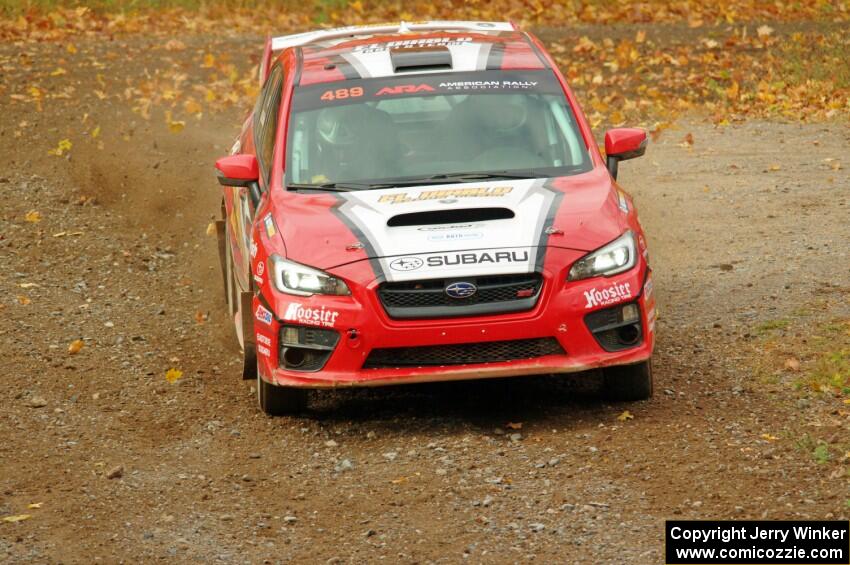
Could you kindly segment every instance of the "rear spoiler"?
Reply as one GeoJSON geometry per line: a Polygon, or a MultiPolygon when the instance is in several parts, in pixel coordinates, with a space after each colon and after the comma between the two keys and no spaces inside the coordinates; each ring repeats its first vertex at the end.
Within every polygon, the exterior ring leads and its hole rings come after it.
{"type": "Polygon", "coordinates": [[[261,86],[265,82],[273,53],[289,48],[303,45],[314,42],[349,37],[353,37],[386,33],[403,33],[421,31],[465,31],[483,33],[519,30],[517,26],[512,22],[434,21],[408,22],[402,21],[398,24],[379,24],[356,26],[352,26],[307,32],[290,35],[274,37],[267,37],[262,58],[260,64],[259,76],[261,86]]]}

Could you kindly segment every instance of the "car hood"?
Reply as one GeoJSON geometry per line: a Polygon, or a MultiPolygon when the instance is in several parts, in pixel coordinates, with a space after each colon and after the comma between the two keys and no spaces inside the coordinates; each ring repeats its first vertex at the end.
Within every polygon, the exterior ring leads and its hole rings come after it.
{"type": "Polygon", "coordinates": [[[581,175],[544,179],[527,179],[395,188],[328,194],[285,193],[287,201],[275,218],[285,243],[287,256],[295,261],[327,270],[357,261],[368,260],[388,280],[410,280],[419,278],[529,272],[541,269],[546,245],[585,251],[596,249],[618,236],[625,227],[625,219],[607,173],[601,174],[596,170],[581,175]]]}

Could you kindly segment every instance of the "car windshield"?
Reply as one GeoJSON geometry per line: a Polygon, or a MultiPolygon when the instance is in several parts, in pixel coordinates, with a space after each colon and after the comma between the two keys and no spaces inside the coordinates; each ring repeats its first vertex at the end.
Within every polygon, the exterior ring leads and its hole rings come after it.
{"type": "Polygon", "coordinates": [[[363,189],[384,187],[388,184],[418,184],[460,182],[502,177],[544,177],[570,175],[590,170],[590,158],[572,111],[552,71],[487,71],[473,73],[429,74],[399,78],[354,80],[296,88],[287,144],[286,183],[290,188],[363,189]]]}

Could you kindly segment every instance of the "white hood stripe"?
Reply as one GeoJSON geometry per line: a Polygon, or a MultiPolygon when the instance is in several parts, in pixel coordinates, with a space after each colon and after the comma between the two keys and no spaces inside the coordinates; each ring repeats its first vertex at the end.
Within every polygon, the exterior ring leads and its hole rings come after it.
{"type": "Polygon", "coordinates": [[[547,187],[545,178],[507,181],[495,181],[473,185],[461,184],[373,190],[340,194],[340,204],[334,209],[365,246],[378,276],[390,281],[534,272],[542,266],[545,253],[545,229],[561,193],[547,187]],[[398,214],[458,209],[486,208],[508,208],[516,215],[511,219],[445,224],[388,227],[387,220],[398,214]]]}

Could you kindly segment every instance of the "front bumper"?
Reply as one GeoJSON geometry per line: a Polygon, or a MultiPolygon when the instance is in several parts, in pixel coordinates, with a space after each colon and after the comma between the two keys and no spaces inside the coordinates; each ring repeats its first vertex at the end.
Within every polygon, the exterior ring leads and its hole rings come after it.
{"type": "MultiPolygon", "coordinates": [[[[655,308],[651,275],[642,261],[631,271],[612,277],[565,283],[566,273],[564,268],[543,269],[544,286],[537,304],[530,311],[499,315],[420,320],[399,320],[389,318],[378,300],[375,290],[380,280],[353,290],[352,297],[323,296],[301,297],[276,294],[271,301],[255,297],[254,305],[259,373],[261,378],[278,385],[312,388],[383,385],[575,372],[609,366],[643,362],[651,356],[655,339],[655,308]],[[536,339],[556,339],[564,353],[522,359],[484,363],[364,368],[373,349],[420,347],[536,339]],[[281,324],[309,326],[335,330],[340,335],[332,352],[320,370],[308,372],[280,368],[278,338],[281,324]],[[585,315],[626,302],[639,305],[642,334],[637,345],[618,351],[606,351],[586,326],[585,315]]],[[[574,258],[568,250],[549,250],[546,264],[569,265],[574,258]]]]}

